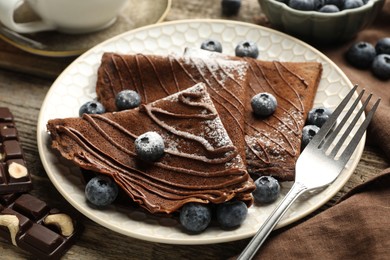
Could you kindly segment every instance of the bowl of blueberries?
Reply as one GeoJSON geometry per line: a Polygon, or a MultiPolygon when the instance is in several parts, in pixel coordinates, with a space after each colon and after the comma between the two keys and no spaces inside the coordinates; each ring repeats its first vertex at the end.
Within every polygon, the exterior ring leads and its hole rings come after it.
{"type": "Polygon", "coordinates": [[[371,24],[384,5],[385,0],[258,0],[262,10],[273,27],[308,42],[318,44],[326,44],[346,41],[351,39],[360,31],[371,24]]]}

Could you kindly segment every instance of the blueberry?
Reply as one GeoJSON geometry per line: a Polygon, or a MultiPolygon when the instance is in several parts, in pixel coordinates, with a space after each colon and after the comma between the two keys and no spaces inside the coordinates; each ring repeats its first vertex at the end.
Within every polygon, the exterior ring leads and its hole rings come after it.
{"type": "Polygon", "coordinates": [[[290,0],[289,2],[289,6],[294,9],[305,11],[310,11],[317,10],[319,6],[318,5],[318,1],[316,0],[290,0]]]}
{"type": "Polygon", "coordinates": [[[106,206],[112,203],[116,198],[118,194],[118,186],[110,177],[102,175],[97,176],[92,178],[87,184],[85,188],[85,195],[88,201],[94,205],[99,207],[106,206]]]}
{"type": "Polygon", "coordinates": [[[242,41],[236,46],[235,51],[235,55],[239,57],[246,57],[257,58],[259,54],[259,51],[257,46],[254,42],[250,41],[242,41]]]}
{"type": "Polygon", "coordinates": [[[101,114],[105,113],[105,109],[103,105],[100,102],[96,101],[88,101],[81,106],[79,110],[79,116],[82,116],[84,113],[89,114],[101,114]]]}
{"type": "Polygon", "coordinates": [[[141,99],[138,93],[132,90],[124,90],[122,91],[121,91],[116,95],[115,100],[116,106],[118,110],[122,110],[131,109],[139,106],[141,102],[141,99]]]}
{"type": "Polygon", "coordinates": [[[333,13],[338,12],[341,10],[335,5],[325,5],[319,9],[319,12],[328,13],[333,13]]]}
{"type": "Polygon", "coordinates": [[[324,5],[334,5],[338,7],[340,11],[343,7],[344,5],[344,1],[346,0],[324,0],[324,5]]]}
{"type": "Polygon", "coordinates": [[[376,44],[375,47],[377,54],[390,54],[390,37],[380,39],[376,44]]]}
{"type": "Polygon", "coordinates": [[[143,134],[136,138],[135,143],[135,148],[136,152],[140,159],[141,159],[145,161],[151,162],[155,161],[159,159],[163,156],[165,147],[163,138],[156,132],[151,131],[143,134]]]}
{"type": "Polygon", "coordinates": [[[302,137],[301,150],[303,150],[313,138],[318,132],[320,129],[318,126],[314,125],[307,125],[303,127],[302,133],[302,137]]]}
{"type": "Polygon", "coordinates": [[[266,204],[274,202],[278,197],[280,192],[280,187],[279,183],[276,179],[271,176],[260,176],[255,182],[256,189],[252,193],[256,202],[259,203],[266,204]]]}
{"type": "Polygon", "coordinates": [[[211,221],[211,210],[209,206],[204,204],[196,203],[187,203],[181,208],[179,219],[182,226],[187,230],[193,233],[199,233],[205,230],[208,226],[211,221]]]}
{"type": "Polygon", "coordinates": [[[363,42],[358,42],[354,44],[350,47],[346,53],[346,58],[349,63],[354,66],[358,68],[364,69],[370,67],[376,55],[376,53],[375,49],[373,45],[367,42],[361,41],[363,42]]]}
{"type": "Polygon", "coordinates": [[[275,97],[273,95],[269,93],[263,92],[264,93],[259,93],[252,97],[251,102],[252,109],[255,115],[263,117],[265,117],[269,116],[274,113],[277,107],[277,101],[275,97]]]}
{"type": "Polygon", "coordinates": [[[352,9],[360,7],[364,5],[364,2],[361,0],[345,0],[344,4],[343,9],[352,9]]]}
{"type": "Polygon", "coordinates": [[[248,209],[245,203],[241,201],[231,201],[220,204],[218,204],[216,212],[217,221],[223,229],[228,229],[237,227],[243,223],[243,222],[246,218],[248,213],[248,209]]]}
{"type": "Polygon", "coordinates": [[[210,39],[207,40],[201,43],[201,49],[210,51],[215,52],[223,53],[222,52],[222,44],[218,41],[210,39]]]}
{"type": "Polygon", "coordinates": [[[374,75],[375,75],[379,78],[385,80],[390,79],[390,55],[388,54],[381,54],[377,56],[376,57],[372,64],[372,70],[374,75]]]}
{"type": "Polygon", "coordinates": [[[221,1],[222,13],[223,15],[230,16],[238,14],[239,11],[241,6],[241,0],[223,0],[221,1]]]}
{"type": "Polygon", "coordinates": [[[320,127],[327,121],[329,117],[332,113],[333,112],[324,107],[320,107],[316,108],[313,108],[313,109],[309,111],[307,119],[307,125],[315,125],[319,127],[320,127]]]}

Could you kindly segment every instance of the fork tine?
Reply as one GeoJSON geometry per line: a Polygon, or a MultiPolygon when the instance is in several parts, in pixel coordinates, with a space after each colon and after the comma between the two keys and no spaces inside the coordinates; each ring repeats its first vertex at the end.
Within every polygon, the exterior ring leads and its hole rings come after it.
{"type": "MultiPolygon", "coordinates": [[[[372,94],[370,94],[366,100],[363,105],[355,116],[354,118],[348,126],[339,140],[329,155],[331,158],[335,157],[342,146],[348,135],[349,135],[353,128],[356,124],[360,117],[363,113],[368,103],[372,96],[372,94]]],[[[340,124],[337,129],[338,130],[333,133],[335,137],[337,135],[340,133],[341,129],[347,121],[350,116],[355,109],[355,108],[357,104],[360,99],[356,99],[354,103],[349,109],[347,113],[340,124]]]]}
{"type": "Polygon", "coordinates": [[[356,84],[344,98],[331,115],[311,141],[309,142],[308,146],[313,146],[317,147],[321,145],[324,139],[328,134],[332,128],[333,126],[337,121],[337,119],[353,95],[357,88],[356,84]]]}
{"type": "Polygon", "coordinates": [[[341,155],[339,160],[341,160],[345,163],[349,160],[355,149],[362,137],[372,118],[380,103],[381,99],[379,98],[369,112],[366,117],[366,118],[359,128],[356,132],[352,139],[341,155]]]}
{"type": "Polygon", "coordinates": [[[364,88],[360,93],[358,97],[351,106],[342,120],[334,130],[323,142],[324,142],[322,146],[321,147],[325,152],[333,142],[334,140],[337,136],[342,128],[345,124],[359,102],[363,95],[365,91],[364,88]]]}

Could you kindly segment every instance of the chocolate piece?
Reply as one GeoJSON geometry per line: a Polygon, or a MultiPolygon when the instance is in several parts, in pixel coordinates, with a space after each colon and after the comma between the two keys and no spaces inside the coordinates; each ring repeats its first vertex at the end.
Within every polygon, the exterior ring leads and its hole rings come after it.
{"type": "Polygon", "coordinates": [[[24,250],[41,259],[58,259],[69,249],[81,232],[82,227],[79,223],[57,209],[49,207],[47,203],[29,194],[12,194],[8,195],[0,195],[0,236],[4,238],[14,245],[24,250]]]}
{"type": "Polygon", "coordinates": [[[15,125],[13,116],[9,109],[7,108],[0,107],[0,194],[19,192],[26,192],[32,189],[32,182],[31,177],[26,165],[23,152],[15,125]]]}
{"type": "Polygon", "coordinates": [[[9,194],[1,194],[0,197],[0,205],[8,205],[18,197],[22,194],[16,193],[11,193],[9,194]]]}
{"type": "Polygon", "coordinates": [[[171,213],[178,210],[185,204],[190,202],[209,203],[222,203],[233,199],[244,200],[249,206],[253,199],[251,193],[255,187],[236,148],[227,134],[204,84],[200,83],[193,87],[135,109],[99,115],[92,115],[84,114],[82,118],[70,118],[49,120],[47,127],[53,141],[51,146],[61,152],[62,156],[72,161],[84,169],[99,173],[110,175],[134,201],[152,213],[171,213]],[[166,149],[162,158],[155,162],[145,162],[136,157],[134,142],[138,136],[149,131],[155,131],[163,137],[166,149]]]}

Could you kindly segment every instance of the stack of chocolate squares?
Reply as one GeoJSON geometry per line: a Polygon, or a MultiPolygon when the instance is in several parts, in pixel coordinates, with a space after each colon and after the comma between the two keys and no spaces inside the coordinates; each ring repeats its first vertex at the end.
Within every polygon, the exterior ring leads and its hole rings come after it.
{"type": "Polygon", "coordinates": [[[12,113],[8,108],[0,107],[0,236],[16,246],[24,250],[41,259],[59,259],[71,246],[79,235],[82,227],[79,222],[73,219],[68,215],[55,208],[51,208],[47,203],[28,193],[32,188],[32,181],[30,173],[27,167],[12,113]]]}

